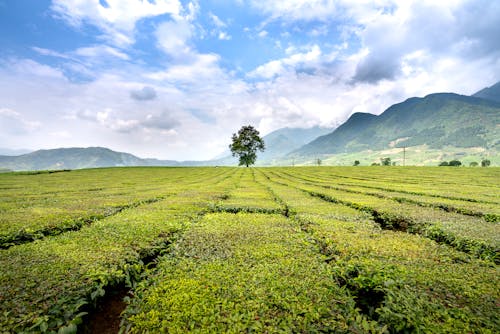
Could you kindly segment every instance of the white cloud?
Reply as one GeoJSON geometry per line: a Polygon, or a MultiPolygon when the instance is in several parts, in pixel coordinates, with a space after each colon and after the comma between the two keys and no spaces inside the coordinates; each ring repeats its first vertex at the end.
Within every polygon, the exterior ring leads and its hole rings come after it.
{"type": "Polygon", "coordinates": [[[144,18],[167,14],[177,17],[181,14],[182,6],[178,0],[158,0],[154,1],[130,0],[106,0],[107,6],[103,6],[99,0],[53,0],[51,8],[56,14],[70,24],[74,26],[78,27],[85,23],[93,25],[99,28],[103,33],[106,40],[115,45],[121,47],[127,46],[134,43],[134,34],[136,22],[144,18]]]}
{"type": "MultiPolygon", "coordinates": [[[[274,60],[264,64],[256,68],[256,69],[249,73],[249,77],[258,77],[267,79],[271,79],[277,75],[281,75],[290,70],[295,70],[297,65],[301,65],[310,64],[316,62],[320,60],[321,54],[321,48],[317,45],[313,45],[308,52],[302,53],[298,53],[292,54],[285,58],[278,60],[274,60]]],[[[291,53],[291,52],[296,50],[295,48],[291,49],[287,49],[287,53],[291,53]]]]}
{"type": "Polygon", "coordinates": [[[156,31],[156,35],[158,47],[167,54],[175,58],[182,58],[193,51],[189,45],[189,41],[193,33],[191,24],[185,20],[181,19],[176,21],[170,21],[160,24],[156,31]]]}
{"type": "Polygon", "coordinates": [[[268,31],[264,30],[263,30],[258,33],[258,37],[263,38],[267,36],[268,35],[268,31]]]}
{"type": "Polygon", "coordinates": [[[96,46],[85,47],[79,48],[72,52],[74,55],[83,57],[92,58],[104,58],[110,56],[118,58],[124,60],[129,60],[130,58],[128,55],[115,48],[105,45],[94,45],[96,46]]]}
{"type": "Polygon", "coordinates": [[[219,32],[218,37],[218,39],[223,40],[230,40],[231,38],[232,37],[225,32],[219,32]]]}
{"type": "MultiPolygon", "coordinates": [[[[201,9],[197,2],[188,3],[184,11],[177,1],[124,1],[121,9],[117,1],[108,1],[109,8],[100,9],[99,1],[62,1],[54,1],[53,9],[73,25],[89,23],[99,28],[110,45],[92,45],[65,52],[33,47],[39,55],[59,58],[63,64],[51,66],[25,59],[11,59],[0,64],[0,128],[0,139],[5,146],[34,148],[68,146],[104,146],[142,156],[175,159],[207,159],[226,149],[231,134],[243,124],[254,123],[263,134],[284,126],[336,126],[354,112],[380,113],[388,107],[409,97],[444,91],[469,94],[498,81],[500,75],[499,34],[498,16],[500,6],[494,2],[474,7],[472,1],[433,2],[429,1],[394,2],[390,1],[246,1],[269,17],[265,24],[246,30],[254,35],[266,31],[266,39],[256,41],[276,43],[275,38],[286,35],[281,56],[266,61],[241,77],[222,66],[232,61],[221,54],[199,52],[196,44],[202,28],[196,20],[201,9]],[[136,60],[130,47],[137,21],[161,12],[171,13],[171,18],[155,26],[156,45],[166,56],[151,68],[136,60]],[[299,43],[291,33],[297,24],[303,25],[303,36],[332,36],[331,43],[309,42],[299,43]],[[92,81],[76,83],[69,81],[64,74],[68,68],[92,75],[92,81]],[[152,10],[120,13],[131,4],[152,10]],[[313,26],[307,26],[307,20],[321,20],[313,26]],[[13,129],[19,134],[28,131],[30,136],[13,135],[13,129]],[[334,18],[336,26],[325,23],[334,18]],[[129,40],[119,38],[123,33],[129,40]],[[265,26],[274,20],[276,25],[265,26]],[[287,31],[276,31],[279,26],[287,31]]],[[[231,21],[225,22],[214,14],[205,34],[221,39],[229,38],[231,21]]]]}
{"type": "Polygon", "coordinates": [[[2,133],[6,134],[10,134],[16,136],[20,135],[24,135],[40,128],[41,127],[41,123],[37,121],[32,121],[28,120],[20,113],[14,110],[7,108],[0,108],[0,128],[2,133]]]}
{"type": "Polygon", "coordinates": [[[212,21],[214,25],[220,28],[228,27],[226,26],[228,25],[219,18],[219,17],[214,14],[210,12],[208,14],[209,17],[212,21]]]}
{"type": "Polygon", "coordinates": [[[337,12],[337,8],[336,1],[330,0],[249,0],[250,4],[259,10],[275,18],[284,17],[291,19],[324,19],[330,17],[337,12]]]}
{"type": "Polygon", "coordinates": [[[224,75],[218,64],[220,57],[214,54],[191,54],[189,60],[178,64],[169,66],[165,71],[156,72],[144,75],[146,77],[154,80],[163,81],[167,81],[185,83],[198,83],[206,85],[207,81],[212,82],[220,77],[224,75]]]}

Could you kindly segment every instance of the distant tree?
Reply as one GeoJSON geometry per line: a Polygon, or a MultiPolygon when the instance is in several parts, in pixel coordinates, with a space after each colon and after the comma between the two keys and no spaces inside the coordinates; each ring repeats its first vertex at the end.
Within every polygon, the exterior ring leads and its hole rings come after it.
{"type": "Polygon", "coordinates": [[[359,160],[355,160],[353,166],[359,166],[360,165],[360,161],[359,160]]]}
{"type": "Polygon", "coordinates": [[[232,142],[229,146],[233,156],[239,156],[239,166],[245,165],[247,167],[250,165],[254,164],[257,158],[257,150],[264,151],[265,145],[263,139],[259,135],[259,133],[253,126],[249,125],[248,126],[244,126],[236,133],[232,135],[232,142]]]}
{"type": "Polygon", "coordinates": [[[439,163],[439,166],[449,166],[449,163],[446,161],[441,161],[443,162],[439,163]]]}
{"type": "Polygon", "coordinates": [[[457,167],[462,165],[462,163],[458,160],[452,160],[449,162],[449,166],[453,166],[457,167]]]}
{"type": "Polygon", "coordinates": [[[373,162],[371,165],[372,166],[380,166],[380,163],[373,162]]]}
{"type": "Polygon", "coordinates": [[[472,162],[470,162],[469,165],[471,167],[477,167],[478,165],[478,163],[474,161],[472,162]]]}
{"type": "Polygon", "coordinates": [[[387,157],[379,159],[381,160],[381,165],[384,166],[390,166],[391,164],[391,158],[387,157]]]}
{"type": "Polygon", "coordinates": [[[487,167],[491,165],[491,161],[487,159],[483,159],[481,162],[481,166],[483,167],[487,167]]]}
{"type": "Polygon", "coordinates": [[[321,166],[322,162],[322,160],[318,158],[317,160],[316,158],[316,162],[317,166],[321,166]]]}
{"type": "Polygon", "coordinates": [[[396,166],[397,164],[398,163],[394,161],[393,163],[392,161],[392,166],[396,166]]]}

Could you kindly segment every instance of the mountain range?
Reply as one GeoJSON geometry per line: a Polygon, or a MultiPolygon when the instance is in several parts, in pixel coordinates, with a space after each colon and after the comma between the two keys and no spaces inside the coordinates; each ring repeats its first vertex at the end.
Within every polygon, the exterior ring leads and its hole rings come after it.
{"type": "MultiPolygon", "coordinates": [[[[388,156],[393,157],[393,161],[401,162],[401,150],[409,153],[409,164],[433,164],[446,158],[452,159],[459,158],[472,161],[487,157],[495,164],[500,164],[500,82],[469,96],[447,93],[430,94],[422,98],[413,97],[390,107],[381,114],[357,113],[352,114],[347,121],[337,128],[284,128],[274,131],[263,137],[266,147],[266,151],[258,155],[257,165],[310,164],[320,158],[329,164],[352,164],[353,159],[364,159],[366,163],[388,156]]],[[[206,161],[181,161],[149,159],[142,159],[128,153],[118,152],[100,147],[88,148],[64,148],[38,151],[14,156],[10,155],[0,155],[0,170],[34,170],[91,168],[119,166],[190,166],[235,165],[238,161],[227,153],[220,158],[206,161]]],[[[13,152],[12,150],[2,149],[2,153],[13,152]]]]}
{"type": "Polygon", "coordinates": [[[392,106],[378,116],[367,113],[355,113],[343,124],[334,131],[316,139],[291,154],[296,156],[329,155],[348,152],[357,152],[367,150],[382,150],[395,147],[410,147],[424,145],[432,149],[442,149],[447,146],[466,148],[479,147],[487,149],[498,149],[500,142],[500,102],[480,98],[447,93],[430,94],[423,98],[411,98],[403,102],[392,106]]]}

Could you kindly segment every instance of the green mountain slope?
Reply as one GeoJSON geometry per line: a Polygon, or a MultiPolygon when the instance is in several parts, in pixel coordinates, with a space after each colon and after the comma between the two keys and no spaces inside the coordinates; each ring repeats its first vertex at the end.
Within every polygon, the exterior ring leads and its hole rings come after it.
{"type": "Polygon", "coordinates": [[[447,146],[467,148],[480,147],[490,150],[498,150],[500,142],[500,103],[474,97],[465,96],[449,93],[430,94],[423,98],[411,98],[403,102],[392,106],[378,116],[360,113],[353,114],[345,123],[331,133],[321,137],[293,152],[291,156],[310,156],[358,152],[366,150],[374,151],[397,147],[406,147],[424,145],[432,149],[440,149],[447,146]]]}
{"type": "Polygon", "coordinates": [[[498,102],[500,102],[500,82],[499,82],[494,85],[483,89],[471,96],[490,100],[498,102]]]}

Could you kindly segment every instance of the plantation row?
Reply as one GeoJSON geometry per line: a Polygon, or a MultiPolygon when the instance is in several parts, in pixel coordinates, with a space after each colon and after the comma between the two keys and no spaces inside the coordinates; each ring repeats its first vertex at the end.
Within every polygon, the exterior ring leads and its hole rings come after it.
{"type": "MultiPolygon", "coordinates": [[[[3,251],[0,260],[1,332],[18,332],[22,331],[43,332],[57,330],[67,333],[74,332],[88,309],[87,305],[92,303],[105,294],[104,288],[111,289],[118,284],[125,283],[131,287],[144,269],[143,259],[159,253],[168,247],[180,232],[184,229],[206,209],[206,202],[221,195],[234,185],[234,171],[220,171],[208,173],[202,169],[186,171],[170,170],[165,172],[164,188],[160,188],[157,194],[166,198],[154,203],[148,203],[125,210],[113,216],[102,219],[80,229],[26,244],[15,246],[3,251]],[[204,184],[201,188],[193,186],[193,182],[204,184]]],[[[119,180],[123,175],[114,176],[119,180]]],[[[153,170],[152,176],[158,172],[153,170]]]]}
{"type": "Polygon", "coordinates": [[[442,171],[431,168],[316,168],[249,169],[225,168],[138,168],[97,170],[35,175],[8,174],[0,176],[0,186],[9,202],[1,210],[4,232],[11,218],[7,209],[13,206],[39,209],[36,217],[28,210],[20,212],[23,231],[40,231],[47,228],[58,231],[20,240],[0,252],[0,332],[75,332],[87,320],[86,315],[117,287],[125,285],[131,288],[127,306],[122,314],[121,331],[129,333],[156,332],[346,332],[370,333],[421,332],[444,333],[470,332],[495,333],[500,327],[498,316],[499,290],[498,170],[476,170],[442,171]],[[79,206],[72,207],[63,195],[54,195],[58,185],[73,199],[80,195],[79,206]],[[64,214],[49,216],[56,199],[64,205],[64,214]],[[76,223],[69,230],[56,227],[69,221],[76,223]],[[92,200],[100,204],[100,210],[92,206],[92,200]],[[482,187],[488,191],[487,196],[478,190],[482,187]],[[99,214],[103,207],[111,212],[99,214]]]}

